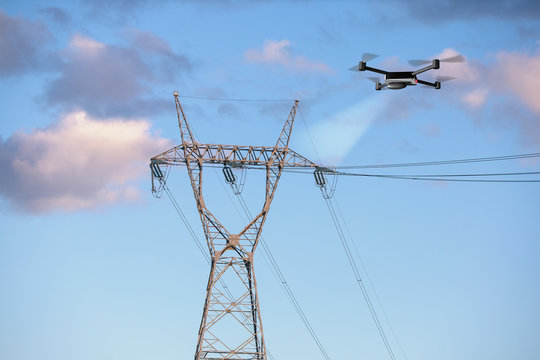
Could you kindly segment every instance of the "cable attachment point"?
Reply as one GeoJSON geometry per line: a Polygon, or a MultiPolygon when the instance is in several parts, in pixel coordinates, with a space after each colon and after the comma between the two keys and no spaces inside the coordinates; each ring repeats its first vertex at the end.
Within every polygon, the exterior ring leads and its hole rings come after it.
{"type": "Polygon", "coordinates": [[[225,164],[222,170],[226,181],[231,187],[235,195],[240,195],[242,192],[244,186],[246,174],[246,169],[240,164],[235,162],[231,162],[229,167],[229,164],[225,164]],[[233,173],[233,169],[240,169],[241,173],[239,178],[233,173]]]}
{"type": "Polygon", "coordinates": [[[314,173],[315,183],[321,190],[322,194],[325,199],[330,199],[334,194],[337,183],[337,174],[334,170],[324,167],[317,167],[314,173]],[[331,181],[330,188],[328,191],[327,185],[328,183],[325,174],[333,176],[331,181]]]}
{"type": "Polygon", "coordinates": [[[232,185],[233,184],[236,182],[236,177],[233,173],[231,167],[230,167],[227,165],[226,164],[222,170],[225,178],[225,180],[227,183],[232,185]]]}
{"type": "Polygon", "coordinates": [[[158,160],[152,159],[150,165],[151,173],[152,189],[153,197],[160,198],[166,183],[166,176],[158,164],[163,163],[158,160]],[[156,179],[158,184],[156,187],[156,179]]]}
{"type": "Polygon", "coordinates": [[[314,172],[315,182],[318,187],[322,187],[326,186],[326,180],[324,176],[323,170],[319,168],[317,168],[314,172]]]}

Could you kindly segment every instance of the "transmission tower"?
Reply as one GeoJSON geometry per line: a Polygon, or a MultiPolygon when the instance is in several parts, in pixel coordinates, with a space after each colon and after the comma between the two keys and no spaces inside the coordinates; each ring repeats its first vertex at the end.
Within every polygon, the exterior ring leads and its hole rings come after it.
{"type": "Polygon", "coordinates": [[[253,255],[256,248],[279,180],[283,170],[287,168],[312,168],[320,176],[326,170],[288,148],[299,100],[295,101],[275,146],[247,146],[197,143],[180,103],[178,93],[174,92],[175,101],[182,143],[175,147],[151,159],[152,189],[156,195],[165,187],[165,167],[183,164],[187,169],[210,254],[211,266],[202,318],[199,330],[195,356],[195,360],[240,359],[266,360],[266,351],[253,263],[253,255]],[[219,221],[206,206],[203,198],[202,177],[204,165],[223,165],[223,172],[228,183],[236,180],[230,167],[261,168],[266,169],[266,188],[264,204],[261,211],[238,234],[230,233],[219,221]]]}

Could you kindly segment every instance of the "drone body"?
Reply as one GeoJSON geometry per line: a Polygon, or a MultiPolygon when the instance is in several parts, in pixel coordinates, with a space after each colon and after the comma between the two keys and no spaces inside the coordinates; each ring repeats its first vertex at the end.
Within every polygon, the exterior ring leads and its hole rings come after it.
{"type": "Polygon", "coordinates": [[[446,77],[439,77],[437,81],[433,82],[425,81],[417,78],[417,75],[433,69],[440,69],[440,61],[447,62],[459,62],[463,61],[463,57],[459,55],[444,59],[435,59],[427,61],[423,60],[412,60],[409,62],[413,65],[417,65],[431,63],[429,66],[413,71],[398,71],[396,72],[386,71],[365,65],[367,61],[377,56],[377,55],[367,53],[363,55],[363,60],[356,66],[350,68],[350,70],[357,71],[370,71],[384,75],[384,81],[382,84],[378,78],[368,78],[375,82],[375,89],[380,90],[384,88],[393,89],[402,89],[408,86],[413,86],[420,84],[432,87],[436,89],[441,89],[441,81],[449,80],[452,78],[446,77]]]}

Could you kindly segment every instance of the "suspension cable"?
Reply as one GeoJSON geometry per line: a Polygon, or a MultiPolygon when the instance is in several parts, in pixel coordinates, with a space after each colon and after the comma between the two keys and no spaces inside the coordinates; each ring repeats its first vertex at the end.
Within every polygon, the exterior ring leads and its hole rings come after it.
{"type": "Polygon", "coordinates": [[[353,245],[354,250],[357,258],[372,290],[379,307],[382,312],[384,317],[399,348],[405,360],[409,359],[408,358],[394,329],[378,295],[378,294],[365,265],[364,261],[363,261],[357,246],[353,238],[349,227],[338,203],[336,197],[334,197],[334,203],[342,223],[343,223],[349,240],[353,245]]]}
{"type": "MultiPolygon", "coordinates": [[[[260,242],[266,256],[265,259],[273,271],[273,273],[277,280],[288,297],[295,310],[317,346],[323,357],[327,360],[331,359],[325,349],[308,319],[301,306],[289,285],[279,266],[269,248],[261,233],[260,238],[260,242]]],[[[248,219],[252,218],[251,212],[250,212],[244,199],[241,194],[237,194],[238,200],[248,219]]]]}
{"type": "Polygon", "coordinates": [[[391,360],[396,360],[394,353],[385,333],[384,329],[381,324],[369,295],[360,274],[349,244],[345,236],[332,202],[331,198],[325,197],[325,202],[331,215],[332,220],[338,233],[339,238],[343,248],[344,249],[349,263],[353,272],[356,282],[360,289],[368,307],[369,311],[391,360]]]}
{"type": "MultiPolygon", "coordinates": [[[[336,211],[333,206],[332,202],[332,198],[334,194],[336,177],[335,175],[333,188],[328,192],[326,188],[326,184],[318,185],[320,188],[339,236],[342,245],[344,249],[349,263],[353,271],[357,283],[360,288],[369,310],[386,349],[391,359],[396,360],[394,353],[381,324],[363,281],[357,266],[348,241],[342,228],[336,211]]],[[[363,269],[366,274],[371,285],[388,324],[406,360],[407,358],[384,310],[371,281],[368,276],[367,271],[356,247],[344,218],[336,201],[334,200],[347,230],[349,237],[355,248],[359,260],[363,269]]],[[[300,109],[300,114],[312,145],[319,162],[321,162],[318,152],[306,122],[300,109]]],[[[339,172],[329,172],[330,174],[339,175],[339,172]]]]}

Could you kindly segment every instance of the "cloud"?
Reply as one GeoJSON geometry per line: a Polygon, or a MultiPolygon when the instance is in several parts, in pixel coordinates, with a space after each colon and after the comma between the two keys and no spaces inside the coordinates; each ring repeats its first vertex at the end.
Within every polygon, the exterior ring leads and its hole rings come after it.
{"type": "Polygon", "coordinates": [[[496,57],[497,61],[491,70],[491,77],[497,92],[510,93],[516,96],[529,108],[540,116],[540,94],[538,91],[538,85],[540,82],[540,52],[534,55],[522,54],[515,52],[500,51],[496,57]]]}
{"type": "Polygon", "coordinates": [[[25,212],[36,213],[51,211],[72,211],[97,208],[108,204],[137,200],[139,194],[134,182],[148,172],[148,158],[171,147],[170,141],[151,133],[149,123],[144,120],[130,120],[119,118],[113,118],[100,121],[93,118],[84,112],[80,111],[67,114],[55,124],[44,129],[36,129],[29,133],[17,132],[5,141],[0,140],[0,165],[3,170],[3,175],[0,181],[0,194],[16,208],[25,212]]]}
{"type": "Polygon", "coordinates": [[[39,10],[39,12],[47,17],[52,21],[55,23],[62,25],[66,25],[70,23],[71,21],[71,17],[69,13],[62,9],[58,7],[48,6],[50,7],[45,7],[39,10]]]}
{"type": "Polygon", "coordinates": [[[140,116],[155,112],[165,105],[162,101],[151,98],[150,85],[161,84],[171,84],[178,79],[179,74],[190,71],[192,66],[186,57],[173,52],[166,41],[150,33],[131,31],[131,46],[119,46],[106,44],[80,34],[74,35],[63,53],[64,58],[59,75],[49,83],[43,99],[50,105],[58,105],[70,111],[82,109],[96,116],[140,116]]]}
{"type": "Polygon", "coordinates": [[[462,98],[463,102],[464,102],[468,105],[473,108],[478,108],[484,105],[487,99],[489,92],[487,89],[483,88],[478,88],[468,93],[464,96],[462,98]]]}
{"type": "Polygon", "coordinates": [[[22,18],[10,17],[0,9],[0,55],[0,76],[12,76],[24,74],[29,71],[33,71],[47,69],[51,67],[55,64],[56,60],[51,54],[46,51],[46,45],[52,42],[53,37],[46,25],[38,22],[33,22],[22,18]]]}
{"type": "Polygon", "coordinates": [[[518,101],[535,114],[540,115],[540,96],[535,85],[540,82],[540,50],[535,54],[530,54],[514,52],[501,51],[496,54],[494,61],[488,65],[472,64],[458,64],[449,71],[445,63],[444,73],[457,77],[460,84],[469,89],[466,95],[460,99],[468,105],[475,108],[485,105],[490,98],[503,96],[508,101],[518,101]]]}
{"type": "Polygon", "coordinates": [[[303,56],[294,56],[291,50],[290,41],[286,39],[281,41],[267,40],[262,48],[263,49],[250,49],[245,52],[245,60],[248,62],[258,64],[264,64],[279,65],[289,69],[295,72],[308,72],[331,73],[332,71],[327,65],[321,62],[314,62],[303,56]]]}
{"type": "Polygon", "coordinates": [[[540,2],[528,0],[501,0],[481,1],[459,0],[441,0],[437,1],[425,0],[411,0],[407,1],[393,0],[385,2],[392,7],[405,10],[409,16],[426,23],[437,23],[442,21],[463,20],[474,20],[480,18],[496,18],[502,20],[511,20],[540,19],[540,2]]]}
{"type": "Polygon", "coordinates": [[[86,11],[85,12],[85,16],[99,22],[116,26],[120,24],[123,25],[129,22],[134,23],[138,16],[145,10],[149,8],[161,6],[168,1],[164,0],[82,0],[81,3],[86,11]]]}
{"type": "MultiPolygon", "coordinates": [[[[480,116],[479,120],[484,124],[483,115],[489,115],[491,125],[502,126],[507,129],[513,128],[527,144],[540,144],[540,94],[536,88],[536,84],[540,82],[540,49],[533,53],[527,53],[500,51],[494,55],[491,62],[483,64],[476,60],[469,60],[463,63],[441,63],[441,74],[452,76],[456,78],[449,87],[444,89],[450,94],[446,98],[457,102],[477,111],[480,116]],[[506,121],[508,117],[511,121],[506,121]]],[[[454,49],[447,49],[435,57],[442,58],[458,54],[454,49]]]]}

